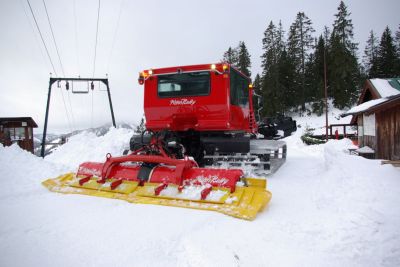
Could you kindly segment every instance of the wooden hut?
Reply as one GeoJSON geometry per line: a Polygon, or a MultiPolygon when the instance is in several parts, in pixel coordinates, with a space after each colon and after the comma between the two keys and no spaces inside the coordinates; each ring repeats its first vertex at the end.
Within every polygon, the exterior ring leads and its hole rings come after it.
{"type": "Polygon", "coordinates": [[[30,117],[4,117],[0,119],[0,143],[5,146],[9,146],[13,144],[13,143],[17,143],[21,148],[33,153],[34,149],[33,134],[33,129],[38,127],[35,121],[30,117]]]}
{"type": "Polygon", "coordinates": [[[351,123],[358,126],[358,142],[360,147],[368,146],[375,151],[375,157],[381,159],[396,160],[400,160],[400,78],[392,78],[388,79],[368,79],[365,83],[357,105],[343,115],[353,115],[351,123]]]}

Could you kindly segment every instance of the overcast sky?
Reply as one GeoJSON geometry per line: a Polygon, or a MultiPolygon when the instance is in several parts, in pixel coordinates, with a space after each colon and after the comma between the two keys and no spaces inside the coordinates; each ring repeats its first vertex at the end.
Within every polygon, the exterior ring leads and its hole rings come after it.
{"type": "MultiPolygon", "coordinates": [[[[271,20],[276,24],[281,20],[286,31],[293,22],[298,12],[304,12],[312,20],[317,36],[325,26],[331,27],[340,1],[329,0],[281,0],[277,1],[259,0],[223,0],[182,1],[175,0],[153,1],[115,0],[101,0],[95,77],[104,77],[108,73],[115,115],[117,122],[137,123],[143,115],[143,87],[137,84],[138,72],[144,69],[182,65],[219,62],[224,51],[230,46],[236,46],[240,40],[245,42],[251,55],[253,74],[260,72],[263,33],[271,20]]],[[[45,112],[49,75],[50,71],[55,76],[31,14],[26,0],[0,0],[0,117],[13,116],[31,116],[40,125],[36,133],[42,130],[45,112]]],[[[98,0],[45,0],[66,77],[92,77],[94,57],[98,0]]],[[[67,92],[63,83],[61,89],[53,85],[49,124],[49,132],[59,132],[97,126],[111,122],[111,118],[106,93],[96,85],[94,92],[86,95],[67,92]]],[[[360,43],[358,53],[361,57],[370,29],[380,37],[386,25],[394,32],[399,28],[400,20],[398,15],[400,0],[351,0],[345,1],[354,24],[355,41],[360,43]]],[[[29,0],[58,75],[63,76],[53,41],[42,0],[29,0]]]]}

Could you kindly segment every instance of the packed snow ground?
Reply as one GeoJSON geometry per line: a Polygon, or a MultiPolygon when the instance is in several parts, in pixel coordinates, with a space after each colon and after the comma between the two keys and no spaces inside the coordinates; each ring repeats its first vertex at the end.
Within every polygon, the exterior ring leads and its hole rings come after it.
{"type": "Polygon", "coordinates": [[[88,160],[104,160],[105,153],[121,154],[132,133],[125,129],[112,129],[109,133],[101,137],[85,133],[70,138],[69,142],[43,160],[15,147],[0,147],[0,266],[400,266],[400,170],[389,165],[381,165],[379,160],[369,160],[348,154],[346,150],[351,144],[350,140],[331,141],[324,145],[306,146],[300,140],[301,130],[286,139],[288,146],[288,160],[268,181],[268,186],[273,195],[270,205],[253,221],[245,221],[214,212],[160,206],[131,204],[123,201],[76,195],[67,195],[49,192],[40,182],[46,179],[76,169],[79,163],[88,160]]]}

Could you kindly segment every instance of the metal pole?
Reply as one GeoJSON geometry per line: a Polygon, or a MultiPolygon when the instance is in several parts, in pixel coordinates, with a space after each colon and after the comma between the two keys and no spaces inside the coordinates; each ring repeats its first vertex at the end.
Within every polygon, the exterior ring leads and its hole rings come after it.
{"type": "Polygon", "coordinates": [[[327,70],[326,63],[326,43],[324,46],[324,82],[325,100],[325,113],[326,121],[325,125],[326,129],[326,141],[328,141],[328,104],[327,97],[328,99],[327,88],[327,79],[326,68],[327,70]]]}
{"type": "Polygon", "coordinates": [[[107,87],[107,91],[108,95],[110,108],[111,112],[113,126],[116,127],[115,119],[113,109],[108,81],[108,79],[94,78],[67,78],[63,77],[65,78],[50,78],[49,83],[48,95],[47,102],[46,110],[45,121],[43,132],[42,144],[41,151],[41,157],[44,157],[45,153],[46,138],[49,110],[50,105],[51,91],[52,84],[53,84],[57,81],[100,81],[104,83],[107,87]]]}
{"type": "Polygon", "coordinates": [[[46,136],[47,130],[48,118],[50,102],[51,92],[51,88],[53,83],[53,79],[51,78],[50,77],[49,83],[48,94],[46,110],[44,127],[43,131],[42,142],[41,153],[41,157],[43,157],[44,159],[45,154],[46,136]]]}
{"type": "Polygon", "coordinates": [[[112,104],[110,91],[109,87],[108,78],[106,81],[107,90],[109,101],[109,102],[111,113],[113,126],[116,128],[116,125],[114,115],[113,108],[112,104]]]}

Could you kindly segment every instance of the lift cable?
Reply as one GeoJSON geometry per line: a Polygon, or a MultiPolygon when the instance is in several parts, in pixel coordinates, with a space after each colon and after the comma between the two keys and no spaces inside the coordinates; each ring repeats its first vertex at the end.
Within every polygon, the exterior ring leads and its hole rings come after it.
{"type": "MultiPolygon", "coordinates": [[[[99,23],[100,13],[101,1],[99,0],[98,3],[97,21],[96,26],[96,30],[95,47],[94,54],[93,67],[93,71],[92,78],[94,78],[95,73],[96,61],[97,51],[98,35],[99,23]]],[[[91,126],[93,129],[93,112],[94,102],[94,98],[93,89],[92,91],[92,95],[91,112],[91,126]]]]}
{"type": "MultiPolygon", "coordinates": [[[[57,43],[55,37],[49,14],[48,13],[48,12],[45,0],[42,0],[45,10],[47,18],[51,32],[54,45],[55,46],[59,62],[63,75],[64,78],[65,76],[64,68],[63,66],[60,55],[57,43]]],[[[70,98],[69,91],[67,93],[71,116],[70,128],[71,132],[75,126],[73,111],[70,98]]],[[[66,106],[64,96],[62,90],[61,91],[61,92],[64,104],[64,107],[66,111],[68,119],[69,121],[69,113],[66,106]]]]}
{"type": "Polygon", "coordinates": [[[124,0],[121,0],[120,5],[117,21],[116,26],[114,30],[113,39],[111,48],[110,53],[108,58],[107,69],[107,73],[109,73],[109,70],[111,58],[113,53],[116,41],[116,39],[119,27],[120,21],[121,16],[123,8],[124,0]]]}
{"type": "Polygon", "coordinates": [[[76,0],[73,1],[73,6],[74,24],[75,42],[76,50],[76,54],[77,66],[79,77],[80,75],[80,68],[79,51],[79,46],[77,30],[77,23],[76,6],[76,0]]]}
{"type": "Polygon", "coordinates": [[[31,13],[34,19],[35,24],[41,38],[43,44],[45,48],[47,55],[52,67],[54,72],[56,76],[58,76],[52,60],[47,47],[41,32],[35,16],[30,3],[29,0],[27,0],[27,2],[29,6],[31,13]]]}
{"type": "Polygon", "coordinates": [[[92,78],[94,78],[95,72],[96,61],[97,51],[98,35],[99,22],[100,8],[101,1],[99,0],[98,3],[97,21],[96,30],[95,48],[94,53],[93,70],[93,73],[92,78]]]}
{"type": "MultiPolygon", "coordinates": [[[[52,59],[50,55],[47,47],[42,34],[39,26],[35,16],[29,0],[27,0],[27,2],[28,4],[32,15],[37,29],[41,38],[42,42],[44,46],[49,60],[53,69],[55,75],[58,76],[57,72],[54,66],[52,59]]],[[[61,91],[61,93],[63,102],[66,113],[68,124],[71,130],[73,130],[72,129],[68,113],[65,102],[64,96],[63,95],[61,91]]]]}
{"type": "MultiPolygon", "coordinates": [[[[60,55],[57,43],[55,37],[53,29],[50,18],[45,1],[46,0],[42,0],[46,14],[50,29],[54,45],[56,49],[56,51],[61,69],[62,71],[63,77],[65,77],[64,67],[63,66],[60,55]]],[[[62,90],[60,90],[67,118],[69,125],[71,133],[72,132],[74,125],[73,112],[72,107],[69,96],[69,92],[67,92],[70,109],[70,113],[68,110],[64,95],[62,90]]]]}
{"type": "Polygon", "coordinates": [[[47,65],[48,63],[47,59],[43,51],[43,49],[39,40],[37,34],[35,34],[35,29],[31,21],[30,17],[29,17],[25,7],[24,2],[23,0],[20,0],[20,3],[24,12],[26,18],[28,22],[33,33],[33,35],[35,39],[38,49],[39,48],[42,58],[44,64],[47,65]]]}
{"type": "MultiPolygon", "coordinates": [[[[79,44],[77,30],[77,24],[76,5],[76,0],[73,0],[73,7],[74,25],[75,43],[76,60],[77,64],[78,75],[80,78],[80,68],[79,49],[79,44]]],[[[68,95],[70,106],[70,107],[72,111],[72,107],[70,97],[68,93],[68,95]]],[[[75,121],[74,115],[72,112],[73,121],[76,126],[75,121]]]]}
{"type": "Polygon", "coordinates": [[[47,18],[50,28],[52,37],[56,50],[60,66],[64,77],[65,77],[65,73],[64,70],[60,56],[58,47],[56,41],[51,22],[47,9],[47,7],[45,1],[46,0],[42,0],[45,10],[47,18]]]}

